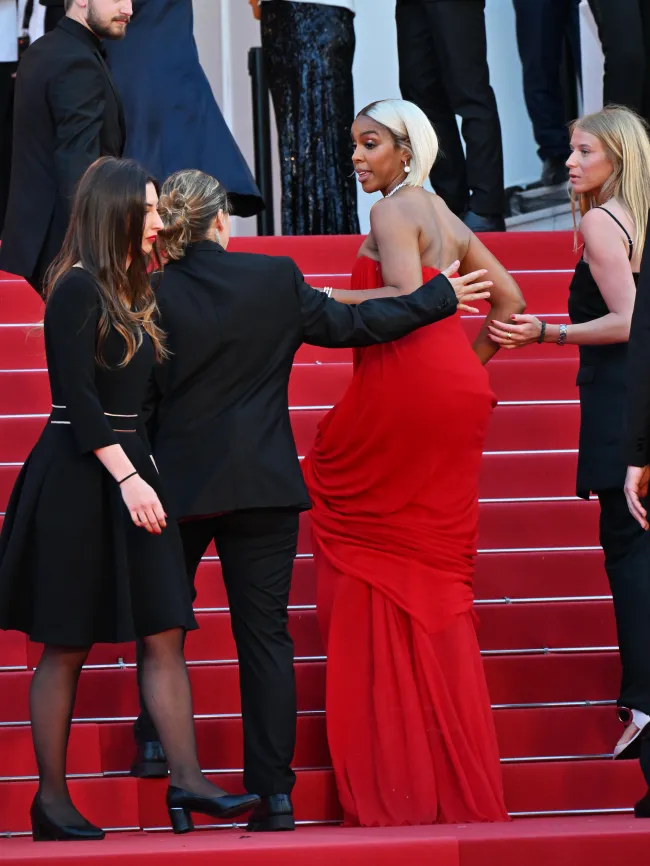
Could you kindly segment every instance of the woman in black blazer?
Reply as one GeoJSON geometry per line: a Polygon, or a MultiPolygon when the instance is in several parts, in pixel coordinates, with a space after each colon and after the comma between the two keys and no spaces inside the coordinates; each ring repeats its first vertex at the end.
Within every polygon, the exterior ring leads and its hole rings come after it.
{"type": "MultiPolygon", "coordinates": [[[[484,271],[451,281],[441,274],[409,296],[346,306],[309,287],[291,258],[226,252],[230,228],[227,196],[218,181],[196,170],[174,174],[164,185],[160,205],[169,260],[156,293],[171,356],[156,375],[157,402],[151,425],[155,459],[168,488],[173,512],[180,520],[188,574],[191,581],[210,542],[215,540],[228,595],[239,659],[244,731],[245,787],[264,797],[248,828],[252,830],[294,829],[290,796],[295,778],[290,766],[294,749],[296,714],[292,641],[287,628],[287,605],[297,541],[299,512],[311,508],[301,473],[288,410],[288,386],[294,355],[303,342],[330,347],[362,346],[388,341],[455,313],[459,302],[485,297],[485,283],[470,285],[484,271]]],[[[155,743],[157,732],[143,710],[135,729],[140,751],[132,772],[150,776],[164,767],[164,757],[155,743]]]]}

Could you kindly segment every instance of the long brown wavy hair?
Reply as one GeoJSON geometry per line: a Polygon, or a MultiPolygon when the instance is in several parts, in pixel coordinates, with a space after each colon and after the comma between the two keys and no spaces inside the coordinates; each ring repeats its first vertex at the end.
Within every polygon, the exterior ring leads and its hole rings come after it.
{"type": "Polygon", "coordinates": [[[78,263],[95,279],[99,290],[101,313],[97,329],[96,361],[106,367],[102,354],[103,345],[112,328],[124,338],[125,350],[120,366],[127,365],[142,344],[144,329],[152,339],[157,361],[167,356],[164,333],[158,325],[158,310],[149,275],[152,258],[141,250],[146,213],[146,187],[150,182],[158,189],[158,184],[135,161],[103,157],[92,164],[81,179],[74,197],[71,219],[61,251],[46,273],[44,295],[47,302],[55,290],[60,278],[78,263]]]}

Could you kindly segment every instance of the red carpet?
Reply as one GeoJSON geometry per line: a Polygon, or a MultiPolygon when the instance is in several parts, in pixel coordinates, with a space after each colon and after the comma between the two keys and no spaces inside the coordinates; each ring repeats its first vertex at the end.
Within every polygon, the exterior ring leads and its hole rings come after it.
{"type": "MultiPolygon", "coordinates": [[[[500,402],[491,424],[481,478],[481,521],[476,583],[479,636],[496,721],[509,812],[518,818],[511,824],[356,831],[313,825],[292,834],[250,836],[239,830],[204,831],[187,837],[129,831],[167,827],[163,782],[139,782],[126,776],[132,755],[130,722],[137,711],[133,646],[96,646],[82,675],[68,766],[75,799],[92,820],[117,831],[104,844],[34,844],[27,838],[0,839],[0,862],[8,864],[129,863],[166,863],[301,864],[434,864],[438,866],[489,866],[640,863],[650,856],[650,822],[631,820],[629,810],[645,787],[635,762],[613,762],[609,756],[620,730],[612,704],[620,676],[612,608],[597,535],[597,504],[575,500],[574,483],[579,415],[575,385],[576,349],[536,346],[519,354],[502,354],[488,369],[500,402]]],[[[201,763],[225,785],[240,788],[242,742],[237,668],[219,566],[213,550],[201,566],[196,607],[201,628],[188,639],[201,763]]],[[[0,273],[0,515],[5,509],[12,484],[50,409],[41,330],[42,304],[27,284],[0,273]]],[[[295,805],[298,820],[309,824],[336,823],[340,815],[325,736],[324,699],[325,660],[315,620],[315,581],[308,529],[309,516],[303,517],[291,602],[291,627],[296,643],[299,712],[295,805]]],[[[27,833],[36,772],[27,721],[30,672],[38,660],[39,648],[17,633],[0,633],[0,835],[27,833]]],[[[486,237],[489,246],[518,279],[532,312],[566,322],[567,287],[576,257],[571,233],[517,234],[486,237]]],[[[320,417],[344,390],[351,375],[350,354],[303,346],[297,357],[290,392],[292,422],[300,455],[307,453],[320,417]]],[[[345,285],[359,244],[359,238],[279,238],[233,240],[233,248],[292,255],[313,285],[345,285]]],[[[470,338],[480,325],[477,316],[462,320],[470,338]]]]}

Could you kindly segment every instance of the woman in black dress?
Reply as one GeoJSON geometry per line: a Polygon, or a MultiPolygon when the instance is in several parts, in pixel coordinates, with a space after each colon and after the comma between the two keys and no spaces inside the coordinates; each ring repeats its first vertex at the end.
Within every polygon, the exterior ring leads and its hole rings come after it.
{"type": "MultiPolygon", "coordinates": [[[[581,415],[576,495],[585,499],[597,494],[600,505],[600,539],[605,555],[605,566],[613,598],[622,668],[622,680],[618,703],[621,720],[629,722],[613,751],[614,759],[640,758],[644,775],[650,785],[650,656],[650,536],[629,513],[624,490],[626,475],[624,420],[628,382],[628,343],[642,253],[647,240],[648,212],[650,205],[650,145],[645,124],[628,108],[612,106],[582,118],[572,125],[571,154],[567,162],[574,204],[579,205],[584,249],[570,286],[568,308],[571,325],[546,323],[531,315],[512,316],[511,323],[494,321],[490,329],[494,340],[504,348],[520,348],[533,342],[579,345],[580,360],[578,375],[581,415]]],[[[637,816],[650,817],[650,793],[635,806],[637,816]]]]}
{"type": "Polygon", "coordinates": [[[32,731],[39,772],[39,787],[31,812],[34,839],[102,839],[103,832],[86,821],[72,804],[65,777],[67,743],[79,676],[92,643],[143,640],[142,685],[147,705],[156,722],[169,759],[171,777],[167,800],[175,832],[192,830],[191,810],[221,818],[242,813],[259,801],[253,796],[230,797],[202,776],[196,755],[190,687],[182,651],[185,630],[196,628],[177,525],[166,520],[158,476],[138,415],[155,360],[165,357],[164,336],[156,323],[157,309],[146,268],[161,222],[157,212],[157,188],[135,162],[103,158],[90,167],[79,186],[63,251],[51,267],[46,288],[45,339],[53,406],[50,418],[16,482],[0,538],[0,628],[21,630],[45,647],[30,689],[32,731]]]}

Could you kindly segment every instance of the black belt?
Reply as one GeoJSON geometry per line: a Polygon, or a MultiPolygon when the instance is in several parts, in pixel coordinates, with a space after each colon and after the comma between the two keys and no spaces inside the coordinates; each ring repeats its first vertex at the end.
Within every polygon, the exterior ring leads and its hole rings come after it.
{"type": "MultiPolygon", "coordinates": [[[[105,417],[112,428],[114,432],[137,433],[138,418],[138,414],[119,414],[104,412],[105,417]]],[[[49,420],[49,424],[64,425],[71,425],[66,407],[59,405],[53,405],[51,414],[49,420]]]]}

